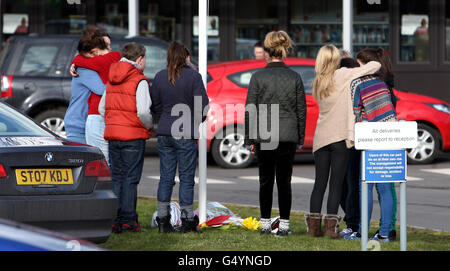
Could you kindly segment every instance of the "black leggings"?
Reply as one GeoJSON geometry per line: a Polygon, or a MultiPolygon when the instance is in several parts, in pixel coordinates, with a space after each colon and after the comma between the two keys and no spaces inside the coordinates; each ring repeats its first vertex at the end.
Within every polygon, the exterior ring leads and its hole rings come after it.
{"type": "Polygon", "coordinates": [[[273,197],[273,191],[275,179],[276,178],[278,193],[278,202],[281,219],[289,219],[290,215],[292,200],[292,195],[291,182],[293,162],[296,150],[296,143],[284,142],[280,142],[278,148],[274,150],[261,150],[257,144],[256,149],[258,161],[260,186],[259,197],[260,204],[261,218],[271,218],[271,214],[273,197]]]}
{"type": "Polygon", "coordinates": [[[321,148],[314,152],[315,168],[315,172],[316,176],[314,185],[310,200],[310,213],[321,213],[323,199],[327,186],[328,180],[330,180],[330,185],[327,204],[327,214],[337,214],[342,193],[344,177],[347,169],[347,167],[349,152],[346,146],[345,141],[340,141],[321,148]]]}

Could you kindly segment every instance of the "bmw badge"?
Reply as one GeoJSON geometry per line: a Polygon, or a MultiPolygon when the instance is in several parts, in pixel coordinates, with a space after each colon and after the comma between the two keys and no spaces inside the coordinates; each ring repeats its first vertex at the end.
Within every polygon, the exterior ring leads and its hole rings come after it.
{"type": "Polygon", "coordinates": [[[45,158],[47,161],[48,162],[52,162],[54,157],[54,156],[52,152],[49,152],[45,154],[45,158]]]}

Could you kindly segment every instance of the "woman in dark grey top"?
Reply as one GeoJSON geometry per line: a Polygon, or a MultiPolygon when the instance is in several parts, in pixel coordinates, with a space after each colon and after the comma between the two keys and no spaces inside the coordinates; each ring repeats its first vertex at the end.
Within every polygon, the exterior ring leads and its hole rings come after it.
{"type": "Polygon", "coordinates": [[[267,34],[264,43],[266,54],[267,66],[253,75],[251,79],[246,103],[245,126],[246,144],[254,146],[258,159],[260,187],[259,196],[261,216],[262,234],[271,233],[270,221],[273,195],[273,188],[276,175],[280,214],[280,223],[277,236],[285,236],[289,234],[289,221],[292,198],[291,182],[293,161],[297,146],[303,144],[306,121],[306,104],[304,88],[300,75],[288,68],[282,60],[286,57],[287,51],[292,45],[290,37],[283,31],[274,31],[267,34]]]}

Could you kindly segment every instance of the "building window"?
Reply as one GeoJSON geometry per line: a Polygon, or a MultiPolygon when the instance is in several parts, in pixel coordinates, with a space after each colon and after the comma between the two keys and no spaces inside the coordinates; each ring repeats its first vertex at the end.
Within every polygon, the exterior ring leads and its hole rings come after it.
{"type": "MultiPolygon", "coordinates": [[[[310,0],[297,0],[291,2],[291,35],[296,45],[296,49],[295,56],[300,57],[315,58],[320,47],[327,43],[331,43],[340,48],[342,47],[342,1],[310,0]]],[[[362,49],[368,47],[389,49],[389,5],[388,1],[383,1],[378,5],[371,5],[364,1],[354,1],[353,52],[356,53],[362,49]]]]}
{"type": "MultiPolygon", "coordinates": [[[[223,26],[219,25],[220,13],[220,4],[218,0],[211,0],[208,7],[209,15],[208,32],[207,57],[208,63],[214,62],[218,62],[220,59],[220,32],[223,28],[223,26]]],[[[198,59],[198,49],[199,45],[198,28],[198,8],[198,1],[194,1],[192,7],[193,16],[192,21],[193,32],[192,50],[192,54],[194,61],[198,59]]]]}
{"type": "Polygon", "coordinates": [[[354,32],[353,40],[354,44],[353,51],[355,53],[367,47],[376,48],[380,47],[386,50],[389,50],[389,5],[388,1],[381,1],[381,4],[370,4],[366,1],[354,1],[354,32]]]}
{"type": "Polygon", "coordinates": [[[86,3],[76,4],[70,4],[66,1],[45,1],[43,5],[44,5],[45,29],[45,34],[80,34],[87,24],[86,19],[86,3]]]}
{"type": "Polygon", "coordinates": [[[303,1],[298,0],[294,1],[291,1],[291,28],[292,30],[290,34],[296,46],[294,54],[298,57],[315,58],[320,47],[327,43],[332,43],[338,47],[342,47],[342,1],[311,0],[303,1]]]}
{"type": "Polygon", "coordinates": [[[236,23],[235,27],[236,31],[236,59],[254,58],[253,47],[256,42],[264,40],[266,34],[274,30],[278,30],[279,26],[278,13],[278,4],[276,0],[268,0],[264,1],[252,0],[248,0],[244,1],[236,1],[236,23]]]}
{"type": "Polygon", "coordinates": [[[3,38],[5,39],[12,35],[23,34],[29,34],[29,6],[28,1],[7,1],[9,2],[3,1],[6,3],[2,3],[3,7],[2,13],[3,20],[2,24],[2,28],[3,38]]]}
{"type": "Polygon", "coordinates": [[[400,61],[407,62],[426,62],[430,60],[429,54],[430,48],[430,37],[429,30],[430,14],[429,1],[418,1],[400,0],[400,7],[400,61]]]}

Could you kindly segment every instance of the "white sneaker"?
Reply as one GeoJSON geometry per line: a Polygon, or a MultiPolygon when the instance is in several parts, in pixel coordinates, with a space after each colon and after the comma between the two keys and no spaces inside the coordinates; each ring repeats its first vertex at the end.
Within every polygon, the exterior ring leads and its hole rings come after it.
{"type": "Polygon", "coordinates": [[[348,236],[352,234],[353,232],[354,231],[350,228],[345,228],[347,229],[343,229],[339,234],[341,237],[348,236]]]}

